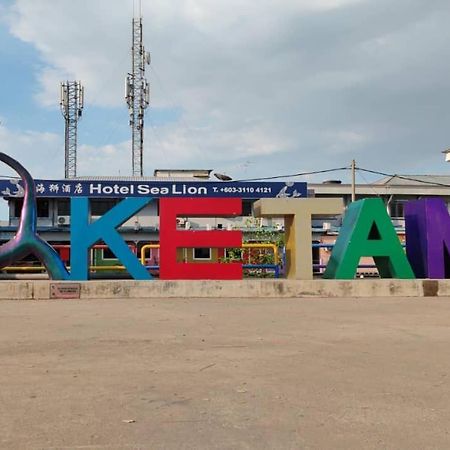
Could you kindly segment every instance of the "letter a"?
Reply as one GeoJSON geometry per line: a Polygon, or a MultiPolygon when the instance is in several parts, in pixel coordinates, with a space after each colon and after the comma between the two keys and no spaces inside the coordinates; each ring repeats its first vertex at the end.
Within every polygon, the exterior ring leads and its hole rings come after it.
{"type": "Polygon", "coordinates": [[[344,221],[332,252],[328,265],[324,274],[324,278],[343,279],[350,279],[354,278],[361,257],[373,257],[381,278],[397,278],[410,279],[414,278],[414,274],[403,250],[382,200],[376,199],[366,199],[351,203],[348,208],[344,221]]]}

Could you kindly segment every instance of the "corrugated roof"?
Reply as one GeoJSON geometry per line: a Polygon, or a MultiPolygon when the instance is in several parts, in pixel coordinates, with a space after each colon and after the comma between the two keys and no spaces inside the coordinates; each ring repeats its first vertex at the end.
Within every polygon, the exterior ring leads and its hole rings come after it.
{"type": "Polygon", "coordinates": [[[192,177],[139,177],[127,176],[129,177],[121,176],[83,176],[81,177],[77,177],[74,179],[81,181],[95,181],[112,182],[116,181],[127,182],[141,182],[143,183],[150,182],[200,182],[198,181],[207,182],[212,180],[207,179],[192,177]]]}
{"type": "Polygon", "coordinates": [[[158,174],[160,174],[159,176],[161,177],[172,176],[169,174],[179,174],[188,173],[193,174],[189,176],[192,176],[202,178],[209,178],[210,175],[212,171],[212,169],[155,169],[154,172],[154,176],[158,176],[158,174]]]}
{"type": "Polygon", "coordinates": [[[385,177],[381,179],[374,182],[373,185],[406,185],[410,186],[427,185],[446,185],[450,186],[450,175],[399,175],[389,177],[385,177]]]}

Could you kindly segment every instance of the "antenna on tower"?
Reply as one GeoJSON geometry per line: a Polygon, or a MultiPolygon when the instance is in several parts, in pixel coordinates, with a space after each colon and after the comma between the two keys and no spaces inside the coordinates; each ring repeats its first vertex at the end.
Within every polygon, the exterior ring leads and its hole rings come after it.
{"type": "Polygon", "coordinates": [[[62,114],[65,120],[65,178],[72,178],[76,177],[77,171],[77,128],[78,122],[81,118],[84,105],[84,87],[82,86],[80,81],[67,81],[61,83],[61,96],[60,105],[62,114]]]}
{"type": "Polygon", "coordinates": [[[144,113],[150,102],[150,89],[149,84],[145,76],[145,66],[150,64],[150,53],[145,51],[143,44],[141,2],[139,2],[139,18],[133,17],[132,24],[132,71],[128,75],[126,79],[125,92],[125,98],[128,106],[130,119],[130,125],[132,132],[132,176],[143,176],[143,151],[144,129],[144,113]]]}

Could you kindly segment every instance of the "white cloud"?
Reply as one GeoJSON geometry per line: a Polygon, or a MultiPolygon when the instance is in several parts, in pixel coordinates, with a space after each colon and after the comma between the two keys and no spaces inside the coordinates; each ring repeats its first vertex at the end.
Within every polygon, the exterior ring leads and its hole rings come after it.
{"type": "MultiPolygon", "coordinates": [[[[257,2],[249,0],[189,0],[169,2],[160,0],[143,4],[145,41],[153,56],[153,64],[166,88],[164,93],[158,83],[153,81],[153,105],[164,105],[173,100],[165,98],[167,91],[187,111],[204,115],[207,109],[218,104],[225,109],[223,101],[237,89],[238,99],[242,98],[241,89],[245,91],[243,100],[250,101],[257,95],[249,89],[252,85],[264,89],[265,75],[273,77],[267,84],[268,89],[278,81],[288,83],[296,80],[299,74],[288,71],[287,60],[280,61],[280,55],[270,53],[270,42],[276,42],[285,31],[295,32],[295,24],[288,22],[296,15],[299,19],[309,14],[321,14],[363,1],[361,0],[264,0],[257,2]]],[[[104,106],[123,106],[123,81],[130,68],[130,29],[132,1],[98,0],[94,2],[77,2],[76,8],[70,0],[61,0],[56,3],[50,0],[16,0],[11,12],[11,32],[20,39],[35,46],[46,64],[37,76],[41,86],[37,99],[44,106],[57,105],[59,92],[55,87],[64,79],[81,79],[87,89],[87,103],[104,106]]],[[[295,48],[305,43],[290,42],[295,48]]]]}
{"type": "Polygon", "coordinates": [[[111,144],[100,146],[84,145],[80,145],[78,149],[78,161],[77,176],[104,176],[108,175],[113,176],[126,176],[130,174],[131,170],[131,159],[130,155],[131,141],[127,141],[117,144],[111,144]]]}
{"type": "MultiPolygon", "coordinates": [[[[63,149],[63,139],[58,135],[47,132],[39,132],[27,130],[23,131],[16,131],[9,129],[4,125],[0,125],[0,152],[5,153],[14,158],[24,165],[34,178],[62,178],[64,174],[63,149]]],[[[5,165],[1,164],[0,175],[11,175],[18,176],[14,172],[5,165]]]]}
{"type": "MultiPolygon", "coordinates": [[[[4,120],[0,119],[0,152],[5,153],[19,161],[31,174],[35,178],[62,178],[64,174],[64,168],[62,158],[63,143],[61,138],[54,134],[46,132],[24,131],[15,131],[8,129],[4,124],[4,120]]],[[[0,162],[0,176],[7,176],[18,177],[17,173],[4,164],[0,162]]],[[[0,221],[8,219],[7,203],[0,199],[0,221]]]]}
{"type": "MultiPolygon", "coordinates": [[[[256,176],[291,171],[293,163],[300,170],[343,165],[342,159],[357,157],[363,164],[381,166],[383,154],[397,168],[405,165],[421,167],[433,160],[429,152],[448,146],[448,107],[450,92],[448,48],[450,9],[449,0],[439,0],[429,3],[418,0],[243,0],[157,0],[143,3],[145,44],[152,53],[152,69],[148,73],[152,87],[152,107],[173,106],[183,111],[180,122],[154,129],[146,126],[146,173],[157,167],[220,165],[237,167],[250,160],[256,176]],[[401,149],[408,149],[408,161],[401,154],[401,149]]],[[[130,65],[129,56],[132,1],[104,0],[74,2],[67,0],[16,0],[12,10],[11,33],[38,49],[44,64],[36,73],[40,88],[36,98],[42,106],[59,105],[58,86],[61,79],[80,79],[86,87],[86,109],[91,105],[125,108],[122,83],[130,65]]],[[[129,143],[123,142],[106,148],[80,147],[80,169],[106,170],[113,174],[129,168],[129,143]]]]}
{"type": "MultiPolygon", "coordinates": [[[[369,135],[360,131],[348,130],[340,130],[335,132],[326,132],[326,138],[325,151],[330,155],[350,153],[350,155],[354,153],[356,149],[361,147],[370,142],[371,138],[369,135]]],[[[352,159],[351,156],[347,156],[348,160],[352,159]]]]}
{"type": "MultiPolygon", "coordinates": [[[[269,155],[285,152],[289,147],[289,143],[285,138],[266,132],[264,127],[255,126],[231,132],[213,132],[207,127],[200,129],[192,130],[180,128],[175,125],[169,125],[158,130],[158,134],[149,134],[146,140],[144,152],[144,171],[146,175],[152,175],[153,170],[157,168],[203,168],[216,169],[229,166],[229,161],[236,161],[235,166],[246,169],[252,160],[269,155]]],[[[94,175],[128,175],[131,171],[131,142],[127,140],[118,144],[101,146],[81,145],[78,150],[78,174],[83,176],[94,175]]]]}

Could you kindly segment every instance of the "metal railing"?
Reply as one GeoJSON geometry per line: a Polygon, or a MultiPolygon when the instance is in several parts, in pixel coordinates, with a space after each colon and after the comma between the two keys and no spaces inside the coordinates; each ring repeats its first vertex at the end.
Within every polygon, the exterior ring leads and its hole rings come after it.
{"type": "MultiPolygon", "coordinates": [[[[246,243],[242,244],[242,249],[258,249],[256,248],[265,249],[272,249],[274,257],[274,264],[243,264],[243,269],[262,269],[273,270],[276,278],[279,278],[280,273],[279,256],[278,247],[274,244],[264,243],[266,244],[250,243],[246,243]]],[[[153,270],[159,270],[159,265],[146,265],[146,256],[145,254],[146,250],[155,249],[159,249],[161,245],[157,244],[147,244],[143,246],[142,245],[140,259],[142,265],[148,269],[153,270]]]]}

